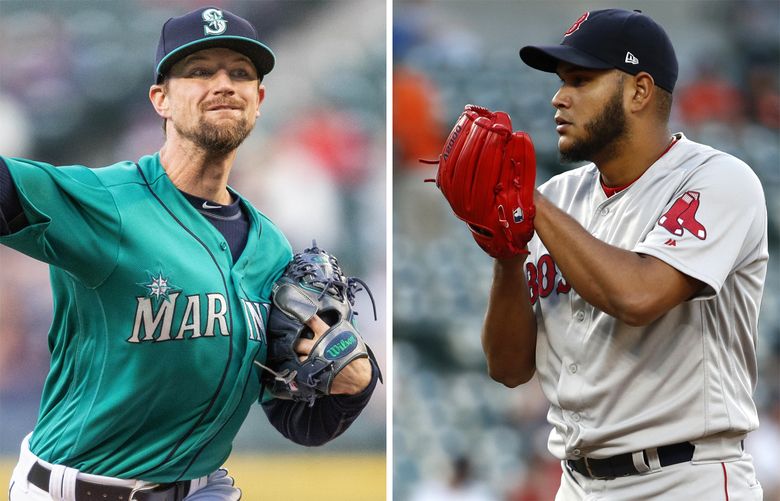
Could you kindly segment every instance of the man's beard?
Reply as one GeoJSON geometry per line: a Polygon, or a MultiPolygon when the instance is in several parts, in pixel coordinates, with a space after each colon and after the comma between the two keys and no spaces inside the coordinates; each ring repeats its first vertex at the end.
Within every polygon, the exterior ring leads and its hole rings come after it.
{"type": "Polygon", "coordinates": [[[177,124],[173,124],[179,135],[191,141],[203,150],[213,154],[223,155],[229,153],[237,148],[248,136],[252,129],[245,117],[241,117],[238,121],[223,121],[223,124],[217,125],[202,119],[196,127],[189,129],[185,129],[177,124]]]}
{"type": "Polygon", "coordinates": [[[623,88],[621,84],[618,89],[599,115],[585,125],[586,138],[575,142],[565,151],[559,150],[560,161],[566,163],[584,161],[592,161],[597,155],[601,156],[614,148],[627,132],[626,115],[622,106],[623,96],[623,88]]]}

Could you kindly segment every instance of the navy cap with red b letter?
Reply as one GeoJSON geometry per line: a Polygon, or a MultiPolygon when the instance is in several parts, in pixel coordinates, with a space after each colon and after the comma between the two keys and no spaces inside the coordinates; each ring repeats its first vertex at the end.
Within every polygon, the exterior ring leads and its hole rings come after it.
{"type": "Polygon", "coordinates": [[[195,52],[205,49],[219,47],[231,49],[245,55],[253,62],[260,79],[274,68],[275,58],[271,50],[258,39],[257,31],[250,22],[226,10],[213,7],[204,7],[178,17],[170,18],[163,26],[157,49],[155,76],[156,83],[160,83],[172,66],[178,61],[195,52]]]}
{"type": "Polygon", "coordinates": [[[556,72],[558,62],[564,62],[590,69],[609,69],[616,68],[633,75],[643,71],[649,73],[657,86],[669,92],[673,91],[678,75],[678,63],[671,41],[663,28],[648,16],[638,11],[631,11],[620,9],[605,9],[586,12],[565,32],[560,45],[552,46],[525,46],[520,51],[520,57],[529,66],[547,72],[556,72]]]}

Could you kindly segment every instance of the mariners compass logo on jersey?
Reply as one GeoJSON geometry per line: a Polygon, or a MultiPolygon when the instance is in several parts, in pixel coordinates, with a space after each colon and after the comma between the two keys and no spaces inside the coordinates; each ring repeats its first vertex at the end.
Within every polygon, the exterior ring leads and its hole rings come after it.
{"type": "Polygon", "coordinates": [[[219,35],[224,33],[227,28],[227,20],[224,19],[222,10],[211,8],[203,11],[202,16],[204,23],[204,35],[219,35]]]}
{"type": "Polygon", "coordinates": [[[169,300],[169,294],[175,292],[180,292],[181,289],[169,283],[169,280],[160,272],[155,274],[148,272],[147,273],[149,280],[147,283],[138,283],[148,289],[147,296],[153,299],[158,305],[161,300],[169,300]]]}

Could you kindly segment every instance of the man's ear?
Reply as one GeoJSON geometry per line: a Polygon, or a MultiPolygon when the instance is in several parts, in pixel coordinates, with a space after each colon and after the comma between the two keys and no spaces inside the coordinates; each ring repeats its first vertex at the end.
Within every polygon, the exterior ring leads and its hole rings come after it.
{"type": "Polygon", "coordinates": [[[632,85],[630,96],[631,98],[629,106],[631,111],[636,112],[640,111],[646,108],[652,100],[655,89],[654,81],[651,75],[646,72],[640,72],[631,79],[632,85]]]}
{"type": "Polygon", "coordinates": [[[149,98],[158,115],[162,118],[166,119],[170,118],[169,101],[167,98],[167,86],[163,84],[155,84],[150,87],[149,94],[149,98]]]}
{"type": "Polygon", "coordinates": [[[265,87],[263,84],[259,84],[258,87],[258,102],[256,112],[256,116],[259,117],[260,115],[260,107],[265,97],[265,87]]]}

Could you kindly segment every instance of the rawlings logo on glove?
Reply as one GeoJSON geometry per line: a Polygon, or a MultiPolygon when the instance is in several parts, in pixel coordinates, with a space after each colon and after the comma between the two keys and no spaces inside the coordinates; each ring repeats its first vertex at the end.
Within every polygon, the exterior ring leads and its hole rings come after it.
{"type": "Polygon", "coordinates": [[[365,289],[371,298],[376,320],[376,311],[370,291],[363,281],[354,277],[345,277],[336,258],[318,247],[314,241],[311,247],[296,255],[274,286],[272,296],[273,306],[269,314],[268,329],[268,351],[266,363],[254,362],[263,369],[263,382],[270,393],[277,398],[305,401],[312,406],[317,398],[330,394],[334,378],[351,362],[359,358],[369,358],[378,369],[375,357],[356,329],[353,308],[356,293],[365,289]],[[314,334],[306,324],[317,315],[330,327],[316,342],[307,357],[300,357],[295,350],[296,343],[302,338],[314,339],[314,334]]]}
{"type": "Polygon", "coordinates": [[[504,112],[492,112],[485,108],[467,104],[449,136],[439,160],[423,162],[438,164],[436,183],[457,217],[466,222],[474,239],[481,248],[494,258],[506,258],[520,254],[527,254],[527,244],[533,236],[533,219],[535,212],[533,201],[536,169],[534,148],[530,136],[523,132],[512,132],[511,118],[504,112]]]}

